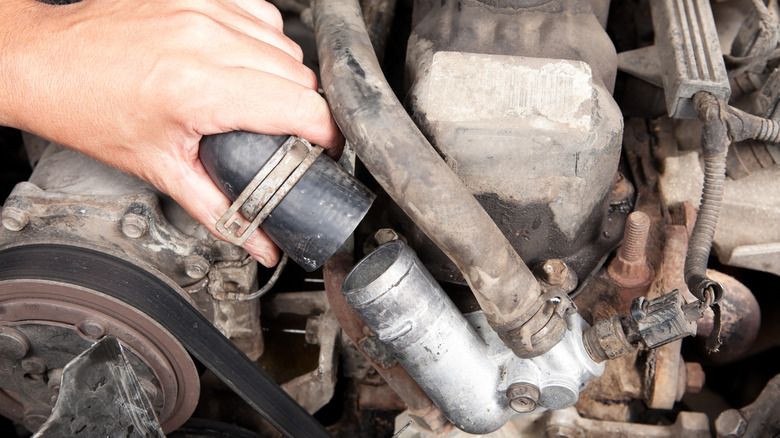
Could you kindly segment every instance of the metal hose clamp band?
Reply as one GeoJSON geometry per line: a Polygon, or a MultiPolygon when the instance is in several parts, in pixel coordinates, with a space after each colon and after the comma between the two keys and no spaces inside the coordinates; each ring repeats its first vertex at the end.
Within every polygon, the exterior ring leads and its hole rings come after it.
{"type": "Polygon", "coordinates": [[[291,135],[263,166],[222,217],[216,222],[216,229],[229,241],[237,245],[243,245],[252,233],[266,219],[320,155],[323,149],[318,146],[314,146],[305,140],[291,135]],[[244,227],[244,218],[250,222],[244,227]]]}

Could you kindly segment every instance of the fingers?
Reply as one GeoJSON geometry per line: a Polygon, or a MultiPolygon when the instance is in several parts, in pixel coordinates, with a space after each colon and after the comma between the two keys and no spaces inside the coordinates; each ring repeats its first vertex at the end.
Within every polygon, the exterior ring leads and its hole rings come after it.
{"type": "MultiPolygon", "coordinates": [[[[174,179],[169,176],[163,176],[162,180],[166,181],[166,186],[164,190],[194,218],[203,225],[215,236],[224,239],[216,229],[215,224],[230,206],[230,202],[219,190],[202,168],[198,169],[182,169],[184,175],[180,178],[174,179]]],[[[280,255],[279,250],[262,230],[257,228],[243,246],[251,256],[266,267],[272,267],[278,262],[280,255]]]]}
{"type": "Polygon", "coordinates": [[[263,21],[273,26],[281,32],[283,28],[283,19],[281,13],[275,6],[268,2],[263,0],[224,0],[226,4],[227,2],[245,11],[258,19],[263,21]]]}
{"type": "Polygon", "coordinates": [[[276,13],[270,14],[271,23],[267,18],[256,16],[232,3],[222,5],[210,2],[205,7],[204,13],[221,24],[239,33],[274,46],[285,52],[298,61],[302,61],[303,53],[300,46],[284,35],[281,26],[281,15],[272,5],[263,2],[276,13]]]}
{"type": "Polygon", "coordinates": [[[236,130],[244,130],[272,135],[293,134],[304,138],[327,149],[332,149],[331,153],[338,154],[343,144],[343,138],[330,113],[329,107],[323,97],[313,90],[293,81],[265,72],[248,69],[231,68],[222,70],[220,84],[209,87],[210,95],[205,99],[214,119],[204,120],[198,133],[203,135],[236,130]]]}

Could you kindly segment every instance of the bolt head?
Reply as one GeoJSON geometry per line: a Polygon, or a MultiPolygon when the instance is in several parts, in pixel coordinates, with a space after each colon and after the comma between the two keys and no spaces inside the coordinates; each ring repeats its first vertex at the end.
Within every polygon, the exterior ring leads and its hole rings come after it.
{"type": "Polygon", "coordinates": [[[702,368],[701,364],[694,362],[685,362],[686,374],[686,392],[691,393],[697,393],[701,391],[706,381],[704,370],[702,368]]]}
{"type": "Polygon", "coordinates": [[[28,225],[29,221],[29,213],[16,207],[5,207],[2,211],[2,224],[8,231],[20,231],[28,225]]]}
{"type": "Polygon", "coordinates": [[[132,213],[128,213],[121,219],[121,230],[126,237],[135,239],[144,235],[148,229],[149,224],[146,218],[140,215],[132,213]]]}
{"type": "Polygon", "coordinates": [[[546,261],[543,265],[542,269],[544,280],[553,285],[560,285],[564,283],[566,276],[567,267],[564,262],[559,259],[552,259],[546,261]]]}
{"type": "Polygon", "coordinates": [[[509,404],[511,409],[519,413],[526,413],[534,411],[536,407],[536,402],[530,398],[524,397],[521,397],[511,400],[509,404]]]}
{"type": "Polygon", "coordinates": [[[737,409],[730,409],[721,413],[717,418],[715,422],[715,428],[718,436],[725,438],[738,438],[743,436],[747,430],[748,423],[737,409]]]}
{"type": "Polygon", "coordinates": [[[190,278],[198,280],[204,277],[208,273],[210,268],[210,264],[207,259],[199,255],[195,254],[188,256],[184,259],[185,271],[190,278]]]}
{"type": "Polygon", "coordinates": [[[538,387],[530,383],[524,382],[512,384],[507,390],[507,397],[509,401],[510,408],[520,413],[525,413],[535,411],[540,394],[538,387]]]}

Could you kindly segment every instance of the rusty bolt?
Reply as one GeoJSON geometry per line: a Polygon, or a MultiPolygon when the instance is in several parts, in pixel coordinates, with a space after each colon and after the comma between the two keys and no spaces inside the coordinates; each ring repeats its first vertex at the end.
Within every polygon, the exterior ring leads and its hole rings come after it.
{"type": "Polygon", "coordinates": [[[10,206],[2,209],[2,225],[10,231],[20,231],[28,225],[29,221],[29,213],[19,208],[10,206]]]}
{"type": "Polygon", "coordinates": [[[510,407],[517,412],[522,413],[531,412],[535,410],[540,394],[539,388],[531,383],[524,382],[512,384],[507,390],[507,395],[510,407]]]}
{"type": "Polygon", "coordinates": [[[636,287],[648,284],[652,278],[652,270],[647,261],[645,254],[650,227],[650,218],[646,213],[636,211],[630,214],[627,219],[624,232],[623,243],[615,257],[608,267],[609,274],[618,284],[626,288],[636,287]]]}
{"type": "Polygon", "coordinates": [[[193,279],[200,279],[204,277],[208,272],[210,268],[210,264],[207,259],[202,256],[195,254],[187,256],[184,260],[185,269],[186,275],[193,279]]]}
{"type": "Polygon", "coordinates": [[[84,335],[89,338],[95,339],[99,339],[103,337],[106,333],[106,328],[104,324],[98,321],[92,320],[85,320],[78,324],[78,328],[80,332],[84,335]]]}
{"type": "Polygon", "coordinates": [[[30,343],[26,336],[21,332],[11,327],[0,326],[0,357],[12,360],[13,361],[17,361],[25,357],[29,351],[30,347],[30,343]]]}
{"type": "Polygon", "coordinates": [[[122,217],[121,222],[121,229],[124,235],[134,239],[143,236],[146,232],[149,225],[147,219],[139,214],[129,213],[122,217]]]}
{"type": "Polygon", "coordinates": [[[42,375],[47,371],[47,367],[45,362],[42,358],[33,356],[25,358],[21,361],[21,366],[24,371],[32,375],[42,375]]]}
{"type": "Polygon", "coordinates": [[[566,263],[559,259],[550,259],[545,261],[538,272],[540,279],[545,283],[568,292],[577,287],[577,278],[576,273],[567,266],[566,263]]]}
{"type": "Polygon", "coordinates": [[[686,374],[686,387],[685,391],[688,393],[699,393],[702,389],[705,383],[705,374],[700,363],[692,362],[685,362],[686,374]]]}
{"type": "Polygon", "coordinates": [[[542,279],[552,285],[562,285],[566,279],[566,273],[568,269],[564,262],[559,259],[547,260],[543,265],[542,270],[542,279]]]}
{"type": "Polygon", "coordinates": [[[730,409],[721,413],[717,418],[715,422],[715,429],[719,438],[738,438],[743,436],[747,430],[748,423],[738,410],[734,409],[730,409]]]}

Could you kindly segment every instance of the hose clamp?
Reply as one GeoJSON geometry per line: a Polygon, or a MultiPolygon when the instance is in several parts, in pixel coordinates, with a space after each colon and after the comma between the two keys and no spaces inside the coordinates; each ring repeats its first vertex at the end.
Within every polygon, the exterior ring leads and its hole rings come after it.
{"type": "Polygon", "coordinates": [[[237,198],[226,212],[216,223],[216,228],[224,238],[232,243],[240,246],[244,244],[252,233],[271,213],[310,167],[323,151],[321,147],[311,145],[308,141],[291,135],[260,169],[251,181],[237,198]]]}

